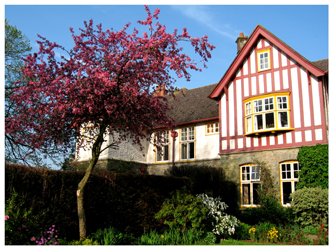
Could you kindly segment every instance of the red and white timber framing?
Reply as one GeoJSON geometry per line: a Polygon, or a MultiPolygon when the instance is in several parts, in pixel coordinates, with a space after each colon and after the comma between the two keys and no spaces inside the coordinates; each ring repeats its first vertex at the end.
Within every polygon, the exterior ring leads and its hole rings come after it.
{"type": "Polygon", "coordinates": [[[219,150],[221,154],[238,152],[264,150],[295,147],[306,145],[314,145],[318,143],[324,144],[327,143],[323,88],[321,78],[324,73],[307,62],[274,36],[270,37],[271,33],[266,33],[266,30],[261,30],[261,26],[257,26],[256,30],[252,34],[247,43],[241,52],[235,60],[210,96],[211,98],[219,99],[220,133],[220,137],[219,150]],[[286,131],[276,131],[276,133],[269,133],[254,135],[245,135],[245,128],[244,119],[245,115],[243,100],[253,97],[277,93],[285,93],[289,93],[290,123],[292,130],[286,131]],[[270,63],[271,67],[269,70],[258,72],[257,56],[257,52],[264,49],[270,49],[270,63]],[[252,47],[249,43],[252,37],[252,47]]]}

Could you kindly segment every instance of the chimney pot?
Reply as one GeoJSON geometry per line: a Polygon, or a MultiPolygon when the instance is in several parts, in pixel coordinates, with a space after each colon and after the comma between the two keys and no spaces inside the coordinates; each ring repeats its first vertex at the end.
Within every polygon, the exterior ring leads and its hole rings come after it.
{"type": "Polygon", "coordinates": [[[244,37],[244,33],[242,31],[239,35],[239,37],[244,37]]]}

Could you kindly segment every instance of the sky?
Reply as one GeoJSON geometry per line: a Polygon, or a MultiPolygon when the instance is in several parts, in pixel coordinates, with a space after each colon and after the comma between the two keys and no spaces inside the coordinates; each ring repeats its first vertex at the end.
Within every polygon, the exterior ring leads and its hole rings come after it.
{"type": "MultiPolygon", "coordinates": [[[[204,6],[202,1],[178,1],[170,0],[165,3],[161,1],[121,1],[123,5],[113,4],[117,1],[71,1],[49,1],[47,5],[41,5],[46,2],[34,1],[25,2],[13,0],[6,0],[3,6],[4,19],[8,19],[10,25],[16,26],[30,41],[33,53],[38,51],[37,34],[70,50],[74,44],[69,30],[71,26],[78,35],[80,28],[84,28],[84,22],[92,19],[95,25],[102,24],[103,30],[112,28],[117,31],[121,30],[127,22],[132,23],[127,32],[132,33],[134,27],[143,32],[137,21],[146,19],[146,13],[143,4],[148,3],[152,14],[156,8],[160,8],[159,22],[166,27],[168,33],[176,29],[181,33],[185,26],[192,37],[201,37],[207,34],[209,43],[217,47],[211,52],[212,57],[207,64],[208,68],[204,68],[201,72],[191,72],[191,81],[187,81],[183,78],[176,80],[175,87],[191,89],[217,83],[221,79],[228,68],[237,55],[237,46],[235,42],[241,31],[249,37],[258,24],[260,24],[310,61],[314,61],[328,58],[328,38],[329,8],[328,3],[317,1],[317,5],[298,5],[300,1],[296,1],[294,5],[282,5],[293,2],[281,0],[278,5],[261,5],[261,2],[250,2],[254,5],[243,5],[242,2],[233,1],[234,5],[215,4],[224,2],[206,0],[204,6]]],[[[200,59],[189,44],[183,43],[184,52],[197,61],[200,59]]]]}
{"type": "MultiPolygon", "coordinates": [[[[190,72],[192,76],[191,81],[187,82],[184,78],[178,79],[175,85],[180,88],[184,87],[190,89],[216,83],[221,79],[237,54],[237,46],[235,42],[241,31],[249,37],[257,25],[261,25],[286,43],[310,61],[314,61],[328,58],[328,5],[188,5],[164,5],[149,4],[152,14],[156,8],[160,8],[159,22],[166,26],[168,32],[172,32],[176,27],[180,33],[185,26],[192,37],[201,37],[207,34],[209,43],[217,47],[212,52],[212,57],[207,64],[208,68],[198,72],[190,72]]],[[[95,25],[101,23],[104,30],[111,28],[118,30],[122,29],[127,22],[132,23],[127,32],[132,33],[134,27],[140,30],[141,26],[136,21],[146,19],[146,13],[143,4],[132,5],[111,5],[113,1],[103,2],[97,5],[77,5],[75,1],[70,5],[25,5],[15,4],[14,0],[4,6],[5,18],[9,20],[9,24],[14,25],[29,39],[33,52],[38,52],[37,35],[38,34],[69,49],[74,45],[69,28],[72,27],[78,33],[80,28],[84,28],[84,22],[92,19],[95,25]]],[[[200,58],[194,54],[194,50],[187,44],[181,44],[184,48],[184,52],[188,54],[198,62],[200,58]]]]}

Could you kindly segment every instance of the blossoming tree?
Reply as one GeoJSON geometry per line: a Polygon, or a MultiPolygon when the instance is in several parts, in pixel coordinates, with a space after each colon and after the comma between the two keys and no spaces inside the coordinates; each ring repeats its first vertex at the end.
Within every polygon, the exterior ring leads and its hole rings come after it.
{"type": "Polygon", "coordinates": [[[27,143],[36,148],[48,146],[57,146],[62,149],[69,145],[71,141],[76,140],[77,148],[88,147],[91,151],[91,160],[83,178],[78,185],[77,200],[80,234],[80,238],[86,238],[86,228],[84,206],[84,188],[98,160],[100,154],[108,148],[116,146],[120,141],[131,140],[135,143],[140,145],[140,141],[145,138],[151,129],[157,126],[171,126],[172,118],[167,116],[165,111],[170,108],[166,99],[161,96],[154,96],[153,91],[163,85],[166,93],[172,93],[174,89],[173,84],[175,80],[170,73],[175,72],[178,77],[184,77],[190,81],[189,69],[201,71],[197,64],[187,55],[183,54],[177,42],[184,41],[189,42],[201,58],[204,66],[206,61],[211,57],[210,51],[215,48],[208,43],[208,37],[192,38],[184,27],[182,34],[178,34],[176,29],[173,33],[166,33],[166,27],[153,19],[158,19],[159,8],[152,14],[146,5],[147,15],[146,21],[138,21],[146,31],[140,37],[138,29],[134,29],[132,34],[127,33],[130,24],[125,25],[123,29],[117,32],[112,30],[102,31],[102,26],[98,25],[94,29],[93,21],[85,22],[85,29],[80,29],[81,34],[77,35],[70,29],[75,45],[70,51],[66,51],[62,46],[51,42],[40,36],[40,51],[24,59],[23,77],[29,79],[26,86],[16,88],[12,99],[21,109],[19,113],[6,119],[6,133],[14,133],[24,129],[30,132],[28,136],[18,138],[16,143],[27,143]],[[93,137],[81,132],[82,127],[87,124],[99,128],[93,137]],[[112,136],[117,135],[117,140],[101,148],[106,135],[112,136]],[[57,60],[55,54],[56,48],[67,52],[68,56],[57,60]]]}

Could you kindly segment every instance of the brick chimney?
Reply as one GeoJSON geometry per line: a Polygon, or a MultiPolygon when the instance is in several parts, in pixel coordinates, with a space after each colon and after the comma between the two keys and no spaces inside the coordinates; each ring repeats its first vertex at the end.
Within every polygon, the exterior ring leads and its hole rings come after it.
{"type": "Polygon", "coordinates": [[[154,92],[154,96],[165,96],[166,94],[165,88],[165,84],[162,85],[162,91],[161,88],[159,85],[154,92]]]}
{"type": "Polygon", "coordinates": [[[246,43],[248,39],[248,36],[244,36],[243,32],[242,31],[239,35],[239,36],[235,42],[237,43],[237,54],[239,53],[242,48],[243,48],[246,43]]]}

